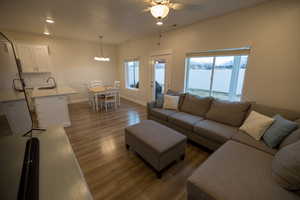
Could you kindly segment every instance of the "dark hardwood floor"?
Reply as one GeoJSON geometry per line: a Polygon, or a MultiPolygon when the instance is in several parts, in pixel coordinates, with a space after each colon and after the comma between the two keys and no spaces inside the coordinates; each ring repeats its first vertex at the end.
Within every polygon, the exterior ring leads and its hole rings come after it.
{"type": "Polygon", "coordinates": [[[153,170],[134,153],[126,150],[124,142],[124,128],[130,125],[137,123],[146,118],[146,108],[123,99],[121,107],[114,111],[97,113],[92,111],[88,106],[87,102],[74,104],[70,105],[70,110],[72,127],[66,129],[69,138],[72,146],[83,172],[88,185],[95,200],[119,200],[117,199],[128,200],[182,200],[186,199],[186,180],[199,165],[208,157],[209,153],[197,146],[188,143],[185,160],[174,164],[169,169],[164,172],[162,179],[157,179],[153,170]]]}

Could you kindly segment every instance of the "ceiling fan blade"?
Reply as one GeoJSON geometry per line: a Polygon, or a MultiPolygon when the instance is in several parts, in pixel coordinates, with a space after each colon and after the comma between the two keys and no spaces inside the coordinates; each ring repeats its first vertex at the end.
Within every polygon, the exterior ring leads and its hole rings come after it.
{"type": "Polygon", "coordinates": [[[150,7],[143,9],[142,12],[149,12],[151,8],[152,7],[150,7]]]}
{"type": "Polygon", "coordinates": [[[182,8],[190,11],[197,11],[203,9],[204,6],[200,4],[188,4],[184,5],[184,8],[182,8]]]}
{"type": "Polygon", "coordinates": [[[184,8],[186,6],[184,4],[178,3],[170,3],[170,7],[175,10],[180,10],[184,8]]]}
{"type": "Polygon", "coordinates": [[[155,6],[157,4],[152,0],[143,0],[144,2],[150,4],[151,6],[155,6]]]}
{"type": "Polygon", "coordinates": [[[201,4],[196,4],[184,3],[186,4],[180,3],[171,3],[170,6],[172,9],[177,10],[182,10],[197,11],[203,9],[203,5],[201,4]]]}

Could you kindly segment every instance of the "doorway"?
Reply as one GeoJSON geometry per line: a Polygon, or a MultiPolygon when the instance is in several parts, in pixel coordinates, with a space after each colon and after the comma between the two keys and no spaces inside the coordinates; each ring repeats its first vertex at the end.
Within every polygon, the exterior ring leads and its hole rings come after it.
{"type": "Polygon", "coordinates": [[[167,91],[169,88],[170,75],[169,74],[170,61],[171,55],[162,55],[158,56],[153,56],[152,59],[152,64],[151,91],[151,100],[154,101],[161,102],[163,98],[163,96],[167,91]]]}

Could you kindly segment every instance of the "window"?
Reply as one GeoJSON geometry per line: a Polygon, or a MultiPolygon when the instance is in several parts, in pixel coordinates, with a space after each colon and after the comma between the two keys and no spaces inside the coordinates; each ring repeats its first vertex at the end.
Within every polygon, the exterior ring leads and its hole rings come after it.
{"type": "Polygon", "coordinates": [[[242,94],[243,84],[245,76],[247,65],[249,50],[234,50],[230,51],[229,50],[221,52],[223,51],[206,52],[194,54],[187,55],[186,91],[187,92],[204,97],[209,96],[225,100],[240,101],[242,94]]]}
{"type": "Polygon", "coordinates": [[[138,89],[139,87],[139,61],[126,61],[125,64],[125,70],[126,78],[125,76],[126,84],[126,88],[133,89],[138,89]]]}

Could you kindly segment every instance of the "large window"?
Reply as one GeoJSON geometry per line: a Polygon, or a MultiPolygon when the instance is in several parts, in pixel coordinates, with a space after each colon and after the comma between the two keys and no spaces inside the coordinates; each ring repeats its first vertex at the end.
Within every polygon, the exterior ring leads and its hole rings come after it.
{"type": "Polygon", "coordinates": [[[186,91],[203,97],[210,96],[225,100],[238,101],[241,99],[242,92],[245,73],[247,66],[248,56],[246,53],[245,55],[241,54],[232,55],[228,52],[224,53],[220,52],[216,52],[210,55],[207,53],[202,55],[201,53],[187,57],[186,89],[186,91]]]}
{"type": "Polygon", "coordinates": [[[139,87],[139,61],[133,60],[135,61],[126,61],[125,64],[125,73],[126,87],[130,89],[138,89],[139,87]]]}

